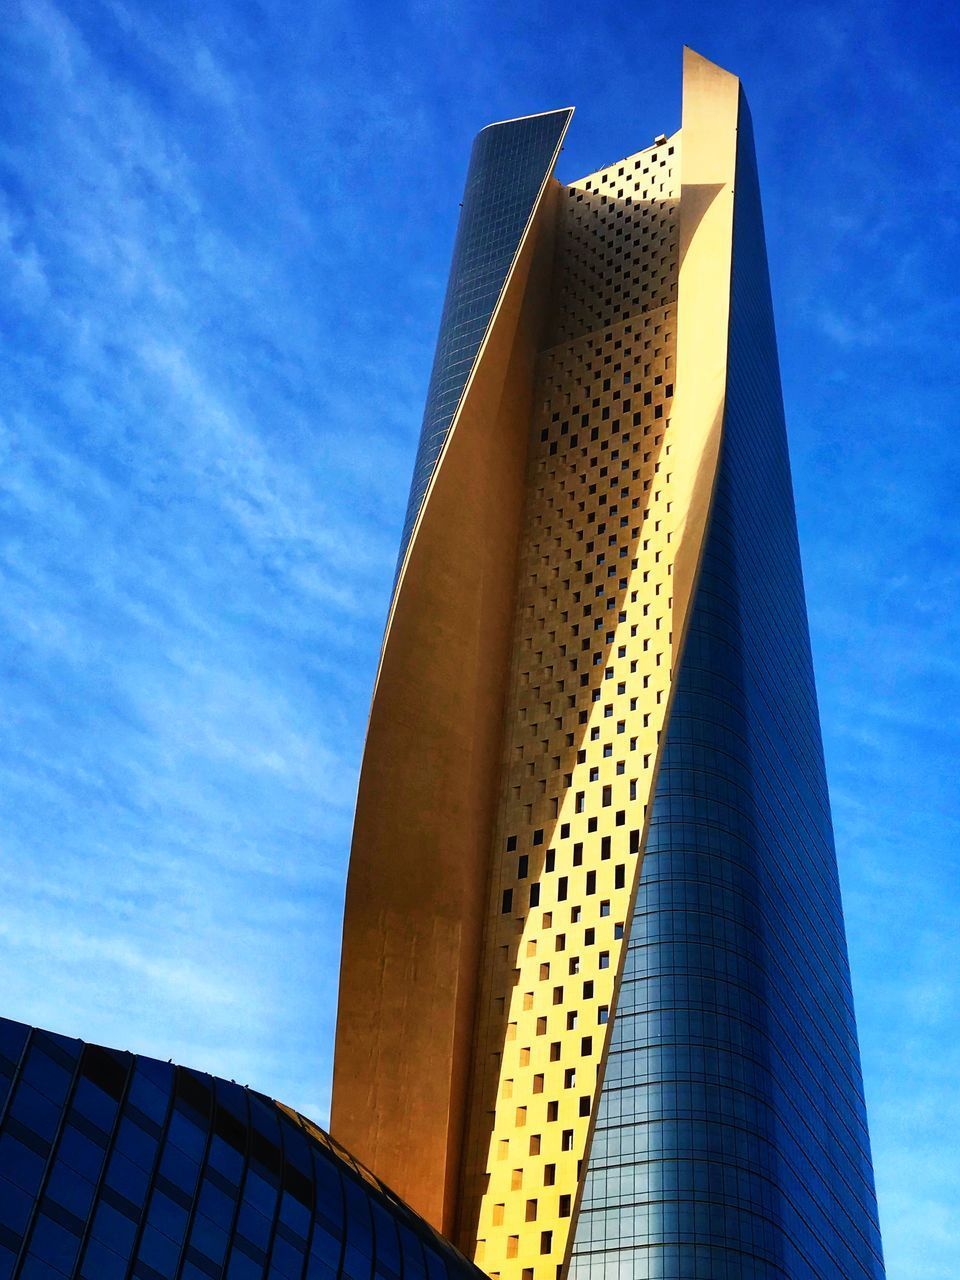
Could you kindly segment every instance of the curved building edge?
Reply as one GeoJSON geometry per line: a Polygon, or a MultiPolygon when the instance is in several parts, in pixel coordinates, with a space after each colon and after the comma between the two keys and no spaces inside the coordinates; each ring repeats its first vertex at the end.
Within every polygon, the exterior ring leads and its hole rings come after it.
{"type": "Polygon", "coordinates": [[[420,504],[393,598],[373,696],[359,787],[346,897],[331,1127],[342,1140],[386,1176],[423,1215],[447,1233],[453,1228],[481,932],[480,900],[485,891],[499,752],[503,681],[507,672],[534,366],[546,318],[553,250],[556,189],[551,173],[570,115],[561,112],[560,130],[550,141],[547,170],[538,174],[536,201],[524,222],[500,291],[420,504]]]}
{"type": "Polygon", "coordinates": [[[299,1280],[370,1280],[373,1274],[394,1280],[469,1280],[482,1274],[380,1180],[310,1119],[254,1090],[170,1063],[95,1045],[0,1018],[0,1274],[86,1280],[192,1280],[265,1276],[299,1280]]]}
{"type": "Polygon", "coordinates": [[[556,164],[574,109],[570,106],[489,124],[478,132],[473,142],[419,438],[398,554],[395,593],[403,571],[403,566],[430,483],[523,242],[556,164]]]}

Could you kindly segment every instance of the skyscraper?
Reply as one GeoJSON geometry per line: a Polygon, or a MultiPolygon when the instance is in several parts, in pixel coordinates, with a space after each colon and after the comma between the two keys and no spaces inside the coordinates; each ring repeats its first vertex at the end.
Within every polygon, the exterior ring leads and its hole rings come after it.
{"type": "Polygon", "coordinates": [[[552,175],[572,110],[507,121],[481,131],[473,149],[363,759],[347,894],[331,1130],[491,1275],[527,1280],[581,1277],[878,1278],[883,1272],[857,1044],[806,619],[750,115],[737,78],[686,50],[681,131],[565,187],[552,175]]]}

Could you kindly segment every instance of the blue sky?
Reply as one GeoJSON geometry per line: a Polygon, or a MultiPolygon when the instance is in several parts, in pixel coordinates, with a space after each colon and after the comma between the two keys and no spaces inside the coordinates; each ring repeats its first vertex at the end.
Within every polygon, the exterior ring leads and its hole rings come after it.
{"type": "Polygon", "coordinates": [[[567,180],[631,152],[679,126],[680,48],[684,41],[743,76],[755,120],[808,594],[890,1280],[954,1280],[960,1273],[960,873],[960,728],[960,435],[958,431],[960,36],[956,6],[928,4],[484,4],[102,3],[11,0],[0,15],[0,566],[0,895],[1,1012],[75,1035],[197,1065],[273,1093],[322,1121],[327,1115],[342,891],[362,738],[470,141],[487,121],[573,103],[578,108],[559,171],[567,180]]]}

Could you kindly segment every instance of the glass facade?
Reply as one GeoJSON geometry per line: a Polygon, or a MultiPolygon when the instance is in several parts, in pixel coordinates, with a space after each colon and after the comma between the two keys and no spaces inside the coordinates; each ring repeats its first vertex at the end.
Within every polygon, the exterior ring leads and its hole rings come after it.
{"type": "Polygon", "coordinates": [[[449,278],[401,540],[398,573],[431,476],[492,315],[540,191],[549,174],[572,111],[565,109],[488,126],[477,135],[472,149],[449,278]]]}
{"type": "Polygon", "coordinates": [[[702,568],[662,760],[573,1251],[570,1276],[670,1280],[882,1280],[883,1268],[840,898],[811,661],[749,109],[741,96],[724,443],[702,568]]]}
{"type": "Polygon", "coordinates": [[[318,1127],[287,1108],[247,1088],[163,1062],[83,1043],[0,1019],[0,1280],[54,1280],[64,1276],[89,1280],[221,1280],[468,1280],[481,1274],[318,1127]]]}

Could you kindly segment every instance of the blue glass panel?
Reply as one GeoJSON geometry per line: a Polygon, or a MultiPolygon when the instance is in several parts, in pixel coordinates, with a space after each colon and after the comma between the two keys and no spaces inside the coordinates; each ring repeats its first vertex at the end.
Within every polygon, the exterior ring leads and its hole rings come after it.
{"type": "Polygon", "coordinates": [[[109,1248],[96,1238],[90,1238],[86,1247],[80,1270],[81,1280],[125,1280],[127,1269],[127,1258],[121,1256],[109,1248]]]}
{"type": "Polygon", "coordinates": [[[193,1160],[198,1162],[202,1159],[206,1144],[206,1129],[200,1127],[199,1117],[193,1112],[185,1112],[176,1107],[171,1115],[167,1135],[167,1141],[172,1143],[193,1160]]]}
{"type": "Polygon", "coordinates": [[[243,1202],[237,1220],[237,1232],[260,1250],[266,1251],[269,1245],[273,1217],[272,1213],[268,1216],[262,1213],[247,1202],[243,1202]]]}
{"type": "Polygon", "coordinates": [[[37,1191],[42,1177],[46,1161],[45,1156],[15,1137],[9,1132],[5,1132],[0,1138],[0,1173],[13,1184],[32,1195],[37,1191]]]}
{"type": "MultiPolygon", "coordinates": [[[[25,1077],[18,1085],[8,1114],[48,1142],[52,1141],[59,1125],[61,1114],[61,1105],[52,1101],[35,1087],[25,1077]]],[[[36,1054],[32,1059],[36,1062],[36,1054]]]]}
{"type": "Polygon", "coordinates": [[[316,1202],[316,1211],[334,1235],[342,1232],[343,1220],[343,1193],[341,1183],[341,1176],[333,1157],[320,1150],[314,1150],[314,1174],[316,1202]]]}
{"type": "Polygon", "coordinates": [[[182,1264],[177,1280],[219,1280],[222,1270],[198,1254],[194,1256],[188,1256],[182,1264]]]}
{"type": "Polygon", "coordinates": [[[92,1206],[95,1189],[94,1181],[72,1169],[62,1161],[58,1161],[49,1174],[45,1190],[47,1195],[83,1220],[88,1217],[92,1206]]]}
{"type": "Polygon", "coordinates": [[[38,1277],[45,1275],[44,1266],[50,1267],[67,1276],[72,1273],[80,1245],[79,1235],[42,1212],[36,1219],[31,1236],[28,1260],[21,1271],[23,1277],[34,1275],[38,1277]]]}
{"type": "Polygon", "coordinates": [[[13,1077],[12,1074],[12,1068],[0,1061],[0,1112],[1,1114],[6,1104],[8,1096],[12,1090],[13,1077]]]}
{"type": "Polygon", "coordinates": [[[60,1141],[56,1150],[56,1157],[87,1178],[95,1181],[99,1176],[106,1152],[99,1139],[99,1134],[84,1133],[74,1124],[66,1124],[60,1135],[60,1141]]]}
{"type": "Polygon", "coordinates": [[[418,1238],[403,1223],[398,1223],[398,1227],[403,1257],[403,1268],[404,1280],[426,1280],[426,1267],[423,1255],[423,1249],[418,1238]]]}
{"type": "MultiPolygon", "coordinates": [[[[4,1177],[0,1177],[0,1226],[19,1236],[25,1230],[33,1207],[34,1197],[32,1191],[26,1190],[4,1177]]],[[[0,1148],[0,1167],[3,1163],[3,1152],[0,1148]]]]}
{"type": "Polygon", "coordinates": [[[172,1239],[181,1239],[185,1232],[189,1215],[188,1210],[158,1189],[154,1193],[151,1199],[148,1217],[148,1223],[172,1239]]]}
{"type": "Polygon", "coordinates": [[[245,1204],[251,1205],[272,1221],[276,1208],[278,1193],[277,1188],[269,1182],[258,1172],[252,1169],[248,1171],[243,1190],[243,1197],[245,1204]]]}
{"type": "Polygon", "coordinates": [[[340,1274],[338,1268],[325,1263],[318,1257],[311,1255],[307,1263],[306,1280],[332,1280],[340,1274]]]}
{"type": "Polygon", "coordinates": [[[227,1280],[263,1280],[264,1269],[262,1264],[253,1260],[235,1248],[230,1257],[227,1272],[227,1280]]]}
{"type": "Polygon", "coordinates": [[[136,1203],[141,1203],[145,1200],[150,1183],[150,1166],[144,1167],[133,1162],[115,1148],[106,1173],[106,1184],[136,1203]]]}
{"type": "Polygon", "coordinates": [[[142,1235],[137,1258],[162,1276],[174,1277],[180,1253],[180,1242],[174,1240],[153,1225],[147,1225],[142,1235]]]}
{"type": "Polygon", "coordinates": [[[447,1270],[444,1262],[434,1249],[425,1245],[424,1250],[425,1259],[427,1266],[429,1280],[446,1280],[447,1276],[447,1270]]]}
{"type": "Polygon", "coordinates": [[[311,1151],[304,1132],[292,1123],[284,1122],[283,1127],[283,1152],[285,1164],[294,1168],[308,1180],[311,1175],[312,1162],[311,1151]]]}
{"type": "Polygon", "coordinates": [[[372,1224],[368,1197],[362,1186],[351,1177],[347,1176],[343,1178],[346,1209],[346,1240],[343,1263],[344,1274],[352,1280],[370,1280],[374,1252],[372,1224]]]}
{"type": "Polygon", "coordinates": [[[226,1187],[215,1185],[208,1174],[204,1179],[201,1186],[197,1204],[198,1211],[206,1216],[214,1222],[229,1222],[232,1218],[236,1204],[236,1200],[226,1187]]]}
{"type": "Polygon", "coordinates": [[[57,1046],[48,1041],[44,1044],[38,1037],[31,1046],[22,1077],[58,1106],[63,1104],[72,1081],[74,1065],[66,1056],[57,1051],[57,1046]],[[53,1052],[46,1052],[45,1047],[53,1052]]]}
{"type": "Polygon", "coordinates": [[[571,114],[567,109],[488,126],[477,135],[471,155],[435,355],[400,546],[398,572],[434,468],[491,317],[535,203],[571,114]]]}
{"type": "Polygon", "coordinates": [[[225,1209],[218,1219],[212,1219],[205,1214],[198,1212],[194,1219],[190,1234],[190,1245],[218,1265],[223,1263],[229,1240],[228,1231],[232,1221],[232,1211],[225,1209]]]}
{"type": "Polygon", "coordinates": [[[177,1146],[167,1143],[163,1149],[159,1168],[160,1174],[171,1182],[183,1192],[192,1197],[196,1186],[199,1169],[199,1164],[188,1156],[177,1146]]]}
{"type": "Polygon", "coordinates": [[[128,1096],[128,1102],[137,1108],[156,1123],[162,1124],[166,1118],[173,1087],[174,1068],[169,1064],[146,1058],[138,1058],[136,1064],[128,1096]]]}
{"type": "Polygon", "coordinates": [[[320,1224],[315,1224],[310,1244],[310,1256],[327,1265],[336,1271],[339,1266],[340,1257],[342,1250],[342,1241],[340,1237],[334,1235],[324,1226],[320,1224]]]}
{"type": "Polygon", "coordinates": [[[244,1159],[242,1153],[220,1137],[215,1134],[212,1138],[208,1154],[208,1163],[233,1185],[239,1185],[244,1167],[244,1159]]]}
{"type": "MultiPolygon", "coordinates": [[[[26,1259],[17,1280],[77,1276],[84,1280],[164,1280],[174,1276],[242,1280],[330,1280],[341,1275],[370,1280],[374,1270],[387,1280],[400,1276],[400,1251],[395,1218],[416,1224],[416,1219],[382,1192],[378,1183],[319,1131],[307,1131],[269,1100],[233,1085],[159,1063],[36,1033],[31,1050],[32,1076],[46,1092],[25,1081],[25,1072],[13,1077],[24,1119],[9,1113],[0,1132],[0,1280],[11,1271],[23,1243],[26,1259]],[[346,1270],[340,1270],[345,1181],[349,1182],[352,1245],[346,1270]],[[69,1066],[83,1052],[72,1098],[69,1066]],[[382,1256],[378,1260],[371,1214],[377,1215],[382,1256]],[[48,1095],[56,1090],[63,1095],[58,1107],[48,1095]],[[85,1229],[90,1233],[79,1258],[85,1229]]],[[[417,1241],[405,1225],[402,1234],[407,1277],[416,1280],[424,1274],[417,1241]]],[[[2,1041],[15,1047],[26,1043],[27,1029],[13,1030],[0,1018],[2,1041]]],[[[463,1260],[464,1276],[481,1275],[463,1260]]]]}
{"type": "Polygon", "coordinates": [[[113,1127],[118,1105],[117,1099],[112,1097],[88,1079],[82,1077],[78,1080],[71,1107],[97,1125],[101,1130],[110,1131],[113,1127]]]}
{"type": "Polygon", "coordinates": [[[311,1213],[297,1198],[285,1192],[281,1198],[279,1216],[282,1226],[298,1237],[305,1240],[309,1232],[311,1213]]]}
{"type": "Polygon", "coordinates": [[[270,1266],[268,1274],[271,1280],[299,1280],[303,1268],[304,1256],[304,1249],[278,1234],[274,1240],[270,1261],[270,1266]]]}
{"type": "Polygon", "coordinates": [[[95,1212],[92,1230],[92,1237],[124,1257],[129,1257],[136,1237],[136,1223],[116,1208],[106,1203],[101,1202],[95,1212]]]}
{"type": "Polygon", "coordinates": [[[374,1220],[376,1260],[375,1274],[385,1277],[385,1280],[399,1280],[401,1267],[399,1243],[395,1226],[391,1215],[374,1200],[370,1200],[374,1220]]]}
{"type": "Polygon", "coordinates": [[[7,1059],[13,1064],[17,1064],[21,1057],[29,1035],[29,1028],[19,1023],[6,1019],[0,1019],[0,1056],[7,1059]]]}

